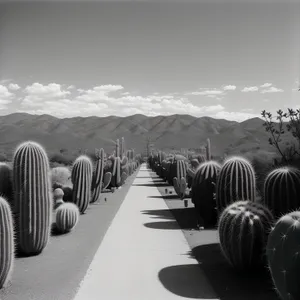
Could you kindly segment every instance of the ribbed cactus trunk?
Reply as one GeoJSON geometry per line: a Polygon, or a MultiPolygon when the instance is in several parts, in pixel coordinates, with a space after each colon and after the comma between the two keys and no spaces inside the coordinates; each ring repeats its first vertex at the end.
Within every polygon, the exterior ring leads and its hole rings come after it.
{"type": "Polygon", "coordinates": [[[11,274],[12,274],[14,258],[14,230],[12,212],[9,204],[4,198],[0,197],[0,288],[5,287],[10,279],[11,274]]]}
{"type": "Polygon", "coordinates": [[[120,143],[118,138],[116,141],[116,143],[115,156],[118,157],[122,156],[121,155],[120,150],[120,143]]]}
{"type": "Polygon", "coordinates": [[[244,200],[255,201],[256,193],[256,185],[255,172],[250,162],[245,159],[241,157],[232,157],[225,162],[222,167],[217,181],[216,193],[217,209],[220,214],[226,206],[234,202],[244,200]]]}
{"type": "Polygon", "coordinates": [[[283,168],[278,168],[269,173],[265,180],[264,189],[264,202],[267,207],[271,210],[276,218],[278,218],[285,214],[294,210],[298,210],[300,206],[300,172],[298,169],[291,167],[281,167],[283,168]]]}
{"type": "Polygon", "coordinates": [[[83,155],[77,158],[74,163],[72,171],[73,194],[72,202],[77,205],[81,214],[85,212],[88,207],[91,197],[92,170],[92,162],[87,156],[83,155]]]}
{"type": "Polygon", "coordinates": [[[48,242],[51,230],[52,202],[52,197],[50,173],[49,163],[47,155],[42,146],[34,142],[25,142],[18,147],[14,155],[13,162],[13,173],[14,201],[14,209],[16,222],[18,247],[19,252],[26,255],[35,255],[41,253],[46,246],[48,242]]]}
{"type": "Polygon", "coordinates": [[[104,170],[104,150],[102,147],[101,149],[96,151],[96,159],[97,159],[94,172],[93,171],[92,184],[92,194],[90,203],[93,203],[97,201],[100,196],[102,187],[103,176],[104,170]]]}
{"type": "Polygon", "coordinates": [[[121,142],[120,154],[120,158],[124,158],[123,157],[125,154],[125,141],[124,137],[122,137],[121,142]]]}
{"type": "Polygon", "coordinates": [[[113,187],[119,187],[121,184],[121,162],[120,157],[115,157],[114,161],[113,162],[112,176],[111,183],[113,187]]]}
{"type": "Polygon", "coordinates": [[[209,137],[207,140],[206,151],[206,160],[209,160],[207,161],[211,160],[211,145],[209,137]]]}

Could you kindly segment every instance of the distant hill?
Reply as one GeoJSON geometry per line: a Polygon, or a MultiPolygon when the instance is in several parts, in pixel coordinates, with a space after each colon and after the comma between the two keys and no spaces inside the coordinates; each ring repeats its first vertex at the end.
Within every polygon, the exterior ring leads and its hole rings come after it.
{"type": "MultiPolygon", "coordinates": [[[[226,152],[238,154],[261,149],[267,152],[275,152],[268,142],[269,137],[263,126],[263,120],[256,118],[250,119],[241,123],[222,119],[215,119],[208,117],[197,118],[189,115],[179,115],[148,117],[140,114],[127,117],[118,117],[114,116],[104,117],[78,117],[61,119],[48,115],[32,115],[24,113],[17,113],[4,116],[0,116],[0,152],[11,153],[19,143],[28,140],[33,140],[42,144],[50,154],[56,152],[63,148],[68,149],[69,152],[78,152],[78,148],[92,150],[103,147],[106,152],[111,153],[114,148],[114,141],[118,138],[124,137],[127,147],[135,148],[137,152],[141,152],[145,149],[147,136],[151,138],[156,148],[163,149],[198,148],[205,144],[207,138],[211,139],[212,155],[222,155],[226,152]]],[[[291,136],[286,136],[286,141],[290,140],[291,136]]]]}

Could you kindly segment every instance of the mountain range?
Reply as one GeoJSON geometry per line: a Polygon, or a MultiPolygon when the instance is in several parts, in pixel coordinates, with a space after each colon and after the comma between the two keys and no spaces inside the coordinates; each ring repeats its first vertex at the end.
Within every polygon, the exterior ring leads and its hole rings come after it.
{"type": "MultiPolygon", "coordinates": [[[[262,151],[275,153],[274,149],[268,142],[269,136],[263,125],[264,121],[259,118],[255,118],[240,122],[204,117],[199,118],[188,115],[178,115],[149,117],[139,114],[126,117],[109,116],[105,117],[77,117],[60,119],[49,115],[32,115],[24,113],[16,113],[0,117],[0,152],[10,155],[18,144],[27,140],[33,140],[42,144],[49,153],[59,152],[60,149],[66,149],[70,152],[77,153],[79,149],[92,151],[96,148],[102,148],[109,153],[113,152],[116,139],[124,137],[127,148],[134,148],[137,154],[145,150],[148,138],[153,143],[155,148],[167,150],[185,148],[199,148],[205,145],[207,137],[211,140],[212,155],[221,156],[225,153],[233,154],[262,151]]],[[[282,141],[285,143],[291,140],[291,135],[287,134],[282,141]]]]}

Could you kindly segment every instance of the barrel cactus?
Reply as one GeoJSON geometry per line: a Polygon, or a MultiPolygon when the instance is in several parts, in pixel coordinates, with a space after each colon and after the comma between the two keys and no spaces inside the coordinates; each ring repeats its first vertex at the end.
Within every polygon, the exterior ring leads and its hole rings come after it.
{"type": "Polygon", "coordinates": [[[193,181],[192,188],[192,201],[197,209],[199,213],[199,217],[203,220],[204,226],[208,226],[215,225],[217,221],[216,201],[214,196],[215,192],[215,186],[219,174],[221,169],[221,165],[215,161],[208,161],[201,164],[197,170],[193,181]]]}
{"type": "Polygon", "coordinates": [[[63,203],[56,211],[56,230],[61,233],[65,233],[69,232],[73,229],[74,229],[77,224],[79,220],[79,210],[77,206],[73,203],[63,203]]]}
{"type": "Polygon", "coordinates": [[[4,198],[0,197],[0,235],[1,239],[0,246],[0,288],[5,287],[10,279],[11,274],[12,274],[14,258],[14,232],[12,212],[9,204],[4,198]]]}
{"type": "Polygon", "coordinates": [[[218,230],[221,249],[224,256],[233,267],[241,271],[258,269],[264,266],[266,262],[265,249],[267,244],[268,236],[274,221],[274,218],[270,210],[262,204],[249,201],[237,201],[237,202],[230,204],[222,213],[219,220],[218,230]]]}
{"type": "Polygon", "coordinates": [[[216,194],[217,208],[219,213],[221,213],[223,209],[229,205],[229,204],[238,200],[244,200],[255,201],[256,191],[256,184],[255,173],[254,169],[249,161],[241,157],[232,157],[225,161],[221,169],[217,182],[216,190],[216,194]]]}
{"type": "Polygon", "coordinates": [[[81,214],[84,214],[89,204],[91,197],[92,170],[92,163],[89,157],[85,155],[80,155],[75,161],[73,165],[72,174],[73,191],[72,196],[72,202],[77,205],[81,214]]]}
{"type": "Polygon", "coordinates": [[[95,167],[92,178],[92,187],[91,185],[92,190],[92,194],[91,198],[90,203],[93,203],[97,201],[101,193],[102,183],[103,179],[104,167],[104,150],[102,147],[100,150],[96,149],[95,154],[97,160],[96,161],[95,167]]]}
{"type": "Polygon", "coordinates": [[[269,269],[277,292],[282,300],[300,299],[300,291],[298,279],[300,276],[300,241],[299,237],[300,233],[300,211],[295,211],[281,217],[272,229],[269,235],[266,251],[269,269]]]}
{"type": "Polygon", "coordinates": [[[291,167],[282,167],[276,169],[269,173],[265,181],[264,188],[264,200],[265,205],[269,207],[273,213],[276,219],[287,213],[297,209],[300,207],[300,172],[298,169],[291,167]]]}
{"type": "Polygon", "coordinates": [[[51,230],[51,220],[53,204],[52,201],[52,193],[50,173],[49,163],[47,155],[42,146],[34,142],[31,141],[20,144],[17,148],[13,158],[13,177],[14,199],[14,211],[16,227],[16,232],[18,244],[18,251],[25,255],[36,255],[42,252],[48,242],[51,230]]]}

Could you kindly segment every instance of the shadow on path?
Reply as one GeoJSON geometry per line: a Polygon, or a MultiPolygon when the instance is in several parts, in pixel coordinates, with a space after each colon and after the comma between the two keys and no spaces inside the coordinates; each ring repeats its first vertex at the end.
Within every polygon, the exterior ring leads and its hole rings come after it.
{"type": "Polygon", "coordinates": [[[158,275],[159,279],[165,288],[172,293],[182,297],[194,299],[217,299],[216,295],[210,286],[205,282],[206,280],[204,275],[199,265],[179,265],[177,266],[172,266],[165,268],[160,271],[158,275]]]}
{"type": "MultiPolygon", "coordinates": [[[[145,183],[141,184],[132,184],[132,186],[138,186],[153,187],[157,187],[157,184],[155,183],[145,183]]],[[[163,183],[158,186],[170,186],[166,183],[163,183]]]]}
{"type": "Polygon", "coordinates": [[[241,299],[246,300],[279,300],[273,288],[272,282],[267,270],[268,269],[264,269],[260,272],[256,272],[255,274],[247,273],[239,273],[235,270],[231,268],[223,256],[218,243],[202,245],[195,247],[189,252],[189,256],[197,260],[207,279],[213,288],[219,296],[221,300],[237,300],[241,299]]]}
{"type": "Polygon", "coordinates": [[[144,226],[148,228],[154,229],[167,230],[181,230],[181,229],[176,221],[161,221],[157,222],[153,222],[145,223],[144,226]]]}
{"type": "MultiPolygon", "coordinates": [[[[178,228],[178,224],[177,227],[172,229],[192,229],[196,228],[197,223],[196,220],[195,212],[194,208],[190,207],[187,208],[168,209],[158,210],[146,210],[141,212],[144,214],[150,215],[153,217],[152,218],[165,220],[164,219],[175,221],[174,222],[174,223],[178,223],[180,228],[178,228]]],[[[151,228],[160,229],[168,229],[163,227],[168,226],[170,230],[172,226],[173,225],[161,224],[145,223],[144,225],[147,227],[151,228]]],[[[160,222],[163,223],[165,222],[160,222]]]]}

